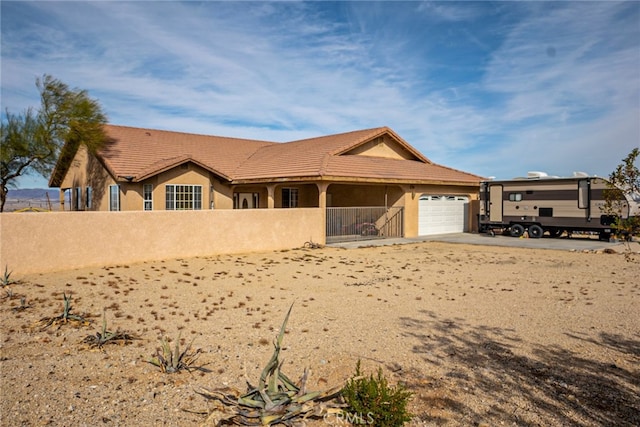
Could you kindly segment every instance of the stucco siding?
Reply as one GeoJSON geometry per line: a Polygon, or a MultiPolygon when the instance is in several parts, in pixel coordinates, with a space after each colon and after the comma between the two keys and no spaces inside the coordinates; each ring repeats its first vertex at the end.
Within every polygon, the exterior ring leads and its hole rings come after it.
{"type": "Polygon", "coordinates": [[[88,266],[98,266],[182,257],[204,256],[219,254],[288,249],[302,246],[308,240],[324,244],[323,211],[317,207],[309,209],[166,211],[142,212],[59,212],[23,214],[17,213],[0,213],[0,265],[5,266],[18,278],[20,274],[62,270],[88,266]]]}

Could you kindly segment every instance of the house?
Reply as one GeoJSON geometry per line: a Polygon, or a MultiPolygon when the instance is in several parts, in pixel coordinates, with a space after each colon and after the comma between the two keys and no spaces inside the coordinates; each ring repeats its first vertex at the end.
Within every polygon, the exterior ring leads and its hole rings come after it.
{"type": "Polygon", "coordinates": [[[327,239],[345,239],[344,235],[395,236],[415,237],[420,235],[467,231],[471,227],[470,201],[478,199],[480,176],[435,164],[386,126],[283,143],[184,133],[110,125],[104,125],[108,141],[97,153],[90,153],[84,146],[64,148],[49,181],[50,187],[60,188],[63,208],[74,210],[145,210],[234,209],[318,207],[326,210],[327,239]],[[71,204],[65,207],[65,192],[71,204]]]}

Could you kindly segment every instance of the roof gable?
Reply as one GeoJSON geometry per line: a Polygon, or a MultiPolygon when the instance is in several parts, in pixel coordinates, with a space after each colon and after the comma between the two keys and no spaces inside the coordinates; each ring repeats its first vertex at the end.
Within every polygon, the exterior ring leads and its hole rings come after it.
{"type": "Polygon", "coordinates": [[[430,161],[410,147],[403,140],[402,142],[395,138],[393,134],[389,132],[385,133],[353,146],[345,151],[344,150],[338,155],[357,155],[395,159],[402,160],[415,160],[430,163],[430,161]]]}
{"type": "Polygon", "coordinates": [[[387,127],[380,127],[382,128],[371,129],[369,135],[364,135],[359,141],[354,141],[340,150],[332,153],[333,155],[354,154],[372,155],[375,157],[382,157],[401,158],[407,160],[416,160],[428,163],[432,162],[414,148],[389,128],[387,127]]]}
{"type": "Polygon", "coordinates": [[[202,135],[110,125],[106,125],[105,129],[111,141],[98,153],[115,178],[129,176],[134,181],[139,181],[150,177],[186,162],[191,161],[225,179],[231,180],[235,169],[258,149],[266,145],[277,144],[272,142],[202,135]]]}

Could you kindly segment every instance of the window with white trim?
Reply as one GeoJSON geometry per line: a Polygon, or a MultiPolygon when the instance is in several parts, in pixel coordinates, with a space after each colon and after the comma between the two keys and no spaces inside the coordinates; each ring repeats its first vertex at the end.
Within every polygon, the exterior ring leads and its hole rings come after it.
{"type": "Polygon", "coordinates": [[[153,185],[151,184],[144,184],[143,187],[143,208],[146,212],[147,211],[153,210],[153,185]]]}
{"type": "Polygon", "coordinates": [[[198,185],[190,185],[168,184],[166,186],[166,210],[202,210],[202,186],[198,185]]]}
{"type": "Polygon", "coordinates": [[[119,211],[120,209],[120,192],[119,185],[110,185],[109,188],[109,210],[112,211],[119,211]]]}
{"type": "Polygon", "coordinates": [[[298,207],[298,188],[282,188],[282,208],[294,208],[298,207]]]}

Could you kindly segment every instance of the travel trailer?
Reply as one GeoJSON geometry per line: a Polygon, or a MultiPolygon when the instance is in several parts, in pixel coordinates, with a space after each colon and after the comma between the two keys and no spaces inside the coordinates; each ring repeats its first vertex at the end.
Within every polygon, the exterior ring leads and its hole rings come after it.
{"type": "MultiPolygon", "coordinates": [[[[566,231],[569,235],[576,232],[597,232],[602,240],[608,240],[613,232],[612,226],[617,216],[608,214],[604,210],[605,204],[604,191],[609,188],[607,180],[579,172],[570,177],[552,177],[543,172],[529,172],[527,177],[502,180],[483,181],[480,185],[480,201],[479,224],[480,231],[492,233],[497,229],[507,232],[515,238],[526,234],[532,238],[540,238],[546,233],[552,237],[559,237],[566,231]]],[[[640,215],[640,201],[621,193],[616,204],[616,210],[621,218],[640,215]]]]}

